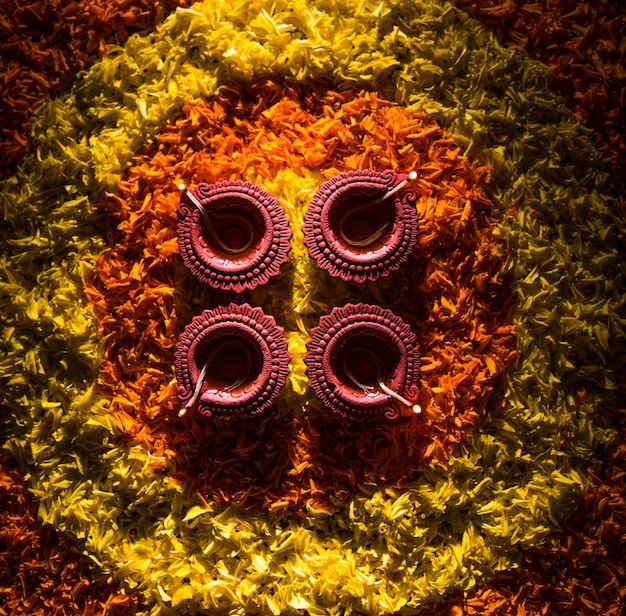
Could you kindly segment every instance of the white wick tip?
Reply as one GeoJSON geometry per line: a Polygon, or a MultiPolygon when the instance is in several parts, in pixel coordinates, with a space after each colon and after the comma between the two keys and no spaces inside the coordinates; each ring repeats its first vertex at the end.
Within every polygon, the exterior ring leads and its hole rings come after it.
{"type": "Polygon", "coordinates": [[[416,171],[411,171],[408,175],[409,180],[413,180],[417,179],[417,175],[418,175],[416,171]]]}
{"type": "Polygon", "coordinates": [[[188,409],[188,407],[185,407],[181,408],[178,414],[179,417],[183,417],[186,413],[188,409]]]}

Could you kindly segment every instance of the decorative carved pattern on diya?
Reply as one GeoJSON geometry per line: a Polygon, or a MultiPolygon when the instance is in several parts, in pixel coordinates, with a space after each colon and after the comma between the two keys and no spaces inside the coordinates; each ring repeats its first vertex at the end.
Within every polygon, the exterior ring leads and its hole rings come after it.
{"type": "Polygon", "coordinates": [[[396,270],[409,258],[417,240],[419,221],[415,205],[416,195],[412,190],[403,190],[417,175],[414,171],[410,175],[397,173],[391,170],[379,171],[366,169],[345,172],[331,178],[323,183],[312,199],[305,215],[303,224],[304,240],[310,255],[320,267],[334,276],[349,281],[363,282],[367,280],[375,280],[396,270]]]}
{"type": "Polygon", "coordinates": [[[319,325],[312,329],[304,360],[306,364],[311,387],[320,401],[334,413],[353,420],[376,420],[383,418],[391,420],[421,412],[421,408],[417,404],[420,369],[420,350],[416,337],[407,323],[389,310],[378,306],[359,303],[332,309],[331,314],[321,317],[319,325]]]}
{"type": "Polygon", "coordinates": [[[178,383],[177,395],[183,407],[180,414],[194,408],[198,414],[208,417],[212,416],[222,419],[231,419],[264,413],[279,394],[286,381],[290,357],[283,329],[260,308],[243,305],[231,304],[207,310],[195,316],[185,328],[178,342],[175,352],[175,370],[178,383]]]}
{"type": "Polygon", "coordinates": [[[279,274],[282,265],[288,261],[291,231],[283,209],[275,198],[258,186],[240,180],[219,182],[211,184],[202,183],[182,193],[178,211],[179,220],[177,227],[178,241],[181,258],[189,270],[202,282],[221,289],[239,292],[253,289],[268,282],[271,277],[279,274]]]}

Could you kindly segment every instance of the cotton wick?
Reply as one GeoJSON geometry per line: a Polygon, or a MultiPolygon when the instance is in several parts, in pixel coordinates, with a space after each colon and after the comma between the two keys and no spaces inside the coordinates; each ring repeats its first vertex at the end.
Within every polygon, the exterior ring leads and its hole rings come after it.
{"type": "Polygon", "coordinates": [[[235,248],[227,245],[223,242],[210,217],[202,203],[196,198],[190,190],[186,189],[182,183],[178,187],[182,186],[185,194],[196,208],[200,211],[201,215],[206,226],[218,244],[225,252],[233,254],[240,254],[246,252],[252,244],[254,234],[254,230],[251,222],[242,216],[234,216],[244,224],[250,238],[244,246],[235,248]]]}
{"type": "MultiPolygon", "coordinates": [[[[409,408],[415,414],[420,414],[422,410],[421,406],[413,403],[403,396],[389,388],[384,382],[384,375],[383,371],[384,367],[379,358],[370,350],[366,348],[360,348],[355,350],[363,351],[371,356],[377,365],[377,384],[380,390],[409,408]]],[[[361,383],[348,367],[344,357],[343,368],[345,373],[353,383],[367,394],[371,393],[375,387],[361,383]]]]}
{"type": "Polygon", "coordinates": [[[395,194],[404,188],[410,181],[414,181],[417,177],[417,171],[411,171],[408,175],[408,177],[403,180],[386,193],[371,203],[372,205],[380,203],[388,199],[395,194]]]}
{"type": "Polygon", "coordinates": [[[381,390],[397,400],[406,406],[411,409],[414,414],[421,414],[422,410],[420,405],[412,403],[404,397],[387,387],[381,378],[379,376],[378,380],[378,384],[381,390]]]}
{"type": "Polygon", "coordinates": [[[362,240],[355,240],[349,237],[344,228],[347,218],[364,209],[366,209],[384,202],[404,188],[410,181],[414,181],[417,177],[417,171],[411,171],[406,178],[384,194],[373,200],[349,209],[343,214],[338,223],[339,234],[348,245],[356,247],[362,247],[367,246],[378,240],[382,235],[390,223],[385,222],[369,236],[362,240]]]}
{"type": "Polygon", "coordinates": [[[179,412],[179,417],[182,417],[187,411],[195,406],[198,399],[199,398],[206,374],[208,366],[208,362],[206,362],[203,367],[198,377],[193,395],[191,399],[187,403],[179,412]]]}
{"type": "MultiPolygon", "coordinates": [[[[183,417],[188,410],[194,408],[201,394],[201,392],[209,365],[212,363],[225,345],[223,344],[215,348],[209,356],[199,374],[193,394],[191,398],[183,408],[179,412],[179,417],[183,417]]],[[[245,364],[241,373],[237,379],[232,383],[225,387],[221,391],[232,392],[246,382],[250,372],[250,356],[246,353],[245,360],[245,364]]],[[[210,391],[215,392],[218,390],[211,390],[210,391]]]]}

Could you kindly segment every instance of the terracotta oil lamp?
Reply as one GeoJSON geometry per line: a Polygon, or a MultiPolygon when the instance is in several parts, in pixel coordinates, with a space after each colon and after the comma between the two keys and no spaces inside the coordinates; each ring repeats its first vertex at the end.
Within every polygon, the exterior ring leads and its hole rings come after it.
{"type": "Polygon", "coordinates": [[[217,288],[239,292],[253,289],[268,282],[270,278],[279,274],[282,265],[288,261],[291,232],[282,207],[274,197],[260,187],[244,181],[220,181],[212,184],[201,183],[194,187],[183,191],[178,209],[178,221],[177,230],[179,249],[184,264],[202,282],[217,288]]]}
{"type": "Polygon", "coordinates": [[[346,305],[332,310],[330,314],[322,317],[317,327],[312,330],[305,357],[311,387],[320,401],[333,412],[346,418],[356,420],[392,420],[422,412],[417,402],[420,367],[420,352],[417,340],[407,323],[387,309],[362,303],[346,305]]]}
{"type": "Polygon", "coordinates": [[[279,394],[286,381],[290,357],[283,329],[277,325],[273,317],[265,314],[261,308],[242,305],[231,304],[207,310],[195,316],[185,328],[178,342],[175,352],[175,370],[178,383],[177,394],[182,406],[181,416],[190,410],[195,410],[199,415],[224,419],[232,419],[260,414],[266,411],[279,394]]]}
{"type": "Polygon", "coordinates": [[[415,204],[416,196],[410,188],[410,182],[417,177],[417,173],[401,174],[390,170],[380,171],[366,169],[346,172],[333,177],[323,183],[309,204],[303,223],[304,240],[310,255],[320,267],[331,275],[349,281],[362,282],[376,280],[398,269],[410,256],[417,240],[419,222],[415,204]]]}

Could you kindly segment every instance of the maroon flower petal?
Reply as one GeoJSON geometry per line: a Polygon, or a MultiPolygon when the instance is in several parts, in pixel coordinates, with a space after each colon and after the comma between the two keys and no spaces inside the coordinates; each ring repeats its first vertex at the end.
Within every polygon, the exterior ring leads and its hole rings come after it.
{"type": "Polygon", "coordinates": [[[320,268],[347,281],[364,282],[388,275],[408,259],[417,241],[419,222],[415,205],[416,197],[414,192],[405,188],[391,194],[388,198],[383,198],[409,176],[389,170],[383,172],[367,169],[346,172],[336,176],[323,183],[312,199],[305,215],[303,227],[304,241],[312,258],[316,260],[320,268]]]}
{"type": "Polygon", "coordinates": [[[277,397],[285,383],[290,359],[287,342],[282,328],[276,324],[274,318],[264,313],[261,308],[253,308],[247,304],[241,305],[232,304],[205,311],[194,317],[184,330],[178,342],[175,352],[175,370],[178,383],[177,395],[184,408],[196,406],[199,415],[230,419],[263,413],[277,397]],[[197,401],[192,402],[196,391],[198,392],[197,401]]]}
{"type": "Polygon", "coordinates": [[[194,188],[183,192],[178,210],[179,219],[177,229],[179,248],[182,260],[189,270],[202,282],[221,289],[239,292],[253,289],[268,282],[271,277],[279,274],[281,267],[288,259],[291,231],[283,209],[275,198],[266,191],[250,183],[237,180],[217,182],[213,184],[201,183],[194,188]]]}
{"type": "Polygon", "coordinates": [[[331,411],[349,419],[360,420],[393,419],[420,411],[413,408],[418,396],[418,383],[420,372],[420,352],[416,337],[407,323],[387,309],[360,303],[333,309],[330,314],[321,318],[318,326],[312,329],[305,357],[310,384],[316,395],[331,411]],[[404,404],[384,390],[390,390],[406,400],[410,405],[404,404]]]}

